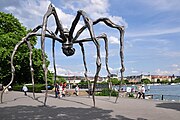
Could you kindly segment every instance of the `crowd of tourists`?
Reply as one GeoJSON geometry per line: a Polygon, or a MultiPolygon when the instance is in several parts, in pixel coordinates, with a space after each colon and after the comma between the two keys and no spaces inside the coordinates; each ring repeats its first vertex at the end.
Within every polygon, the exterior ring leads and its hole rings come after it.
{"type": "MultiPolygon", "coordinates": [[[[70,96],[70,92],[69,94],[66,88],[67,85],[65,81],[64,83],[58,83],[60,84],[56,83],[55,86],[55,98],[61,98],[67,96],[67,95],[70,96]]],[[[73,95],[74,93],[77,97],[79,94],[79,88],[77,84],[75,88],[73,95]]]]}

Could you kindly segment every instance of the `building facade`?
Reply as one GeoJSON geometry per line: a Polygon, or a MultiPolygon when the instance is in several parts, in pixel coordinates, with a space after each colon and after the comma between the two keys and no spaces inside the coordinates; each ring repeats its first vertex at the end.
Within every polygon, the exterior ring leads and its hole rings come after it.
{"type": "Polygon", "coordinates": [[[127,76],[126,79],[127,80],[130,82],[137,83],[137,82],[141,82],[142,79],[148,79],[152,82],[159,82],[166,81],[170,82],[176,79],[177,78],[179,77],[177,76],[173,76],[175,75],[170,76],[162,75],[146,75],[140,74],[142,75],[132,76],[127,76]]]}

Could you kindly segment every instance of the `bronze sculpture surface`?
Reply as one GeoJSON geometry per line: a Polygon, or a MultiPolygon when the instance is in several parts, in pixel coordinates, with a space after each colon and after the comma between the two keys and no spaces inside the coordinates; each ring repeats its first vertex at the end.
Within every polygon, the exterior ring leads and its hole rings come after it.
{"type": "MultiPolygon", "coordinates": [[[[118,30],[120,34],[120,61],[121,67],[120,71],[121,75],[121,82],[123,79],[123,74],[125,70],[124,65],[124,53],[123,55],[124,47],[124,27],[113,23],[109,18],[100,18],[94,21],[93,21],[87,16],[85,12],[81,10],[77,11],[77,15],[72,23],[70,30],[63,28],[63,26],[57,15],[55,7],[50,4],[47,11],[44,16],[42,25],[39,25],[35,28],[23,38],[22,39],[21,41],[17,43],[13,51],[11,58],[11,69],[12,75],[10,83],[3,90],[1,94],[1,102],[2,104],[2,99],[4,91],[4,90],[10,86],[14,79],[15,72],[15,68],[13,64],[13,59],[16,52],[19,46],[25,43],[27,44],[30,52],[29,57],[30,65],[30,69],[33,87],[33,96],[35,100],[34,87],[34,75],[32,64],[32,47],[30,43],[29,38],[33,36],[41,36],[41,44],[43,68],[44,74],[44,78],[46,85],[46,89],[45,96],[44,105],[46,105],[48,88],[47,85],[47,68],[45,64],[46,63],[45,58],[45,37],[51,38],[53,43],[52,52],[53,50],[53,62],[54,66],[55,82],[56,80],[56,74],[55,57],[54,53],[55,41],[59,41],[62,45],[62,49],[63,53],[67,56],[71,56],[75,53],[75,49],[73,48],[73,44],[78,44],[80,45],[83,57],[83,61],[85,70],[84,76],[85,74],[85,79],[88,80],[87,77],[87,67],[86,63],[85,54],[83,43],[86,42],[93,42],[96,47],[96,55],[97,53],[96,62],[96,72],[94,77],[94,81],[92,93],[93,103],[95,107],[95,98],[94,94],[96,85],[101,67],[100,47],[99,40],[102,39],[104,40],[105,44],[106,60],[105,58],[106,65],[106,69],[108,74],[108,78],[110,78],[110,72],[108,66],[108,40],[106,34],[102,34],[98,36],[95,36],[93,28],[93,25],[95,25],[100,22],[104,22],[108,27],[114,28],[118,30]],[[56,28],[55,32],[49,31],[47,28],[47,24],[48,18],[52,15],[53,15],[55,19],[56,24],[56,28]],[[74,31],[78,22],[79,22],[81,15],[82,17],[85,25],[79,29],[75,35],[74,37],[73,35],[74,31]],[[85,29],[88,29],[90,36],[90,38],[80,39],[78,39],[80,35],[85,29]],[[41,29],[41,33],[37,32],[41,29]]],[[[117,100],[119,96],[117,96],[116,100],[117,102],[117,100]]]]}

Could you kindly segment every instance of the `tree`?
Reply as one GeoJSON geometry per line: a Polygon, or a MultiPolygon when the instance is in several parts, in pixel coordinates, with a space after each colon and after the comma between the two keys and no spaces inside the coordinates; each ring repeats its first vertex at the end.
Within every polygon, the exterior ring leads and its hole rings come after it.
{"type": "Polygon", "coordinates": [[[160,79],[157,79],[157,83],[160,83],[160,79]]]}
{"type": "Polygon", "coordinates": [[[173,81],[175,83],[180,83],[180,78],[178,78],[173,81]]]}
{"type": "Polygon", "coordinates": [[[146,84],[150,84],[152,82],[148,79],[141,79],[141,83],[146,84]]]}
{"type": "MultiPolygon", "coordinates": [[[[0,60],[0,83],[7,85],[9,82],[11,78],[11,64],[10,66],[11,56],[12,52],[15,46],[30,30],[25,30],[27,29],[23,26],[21,24],[18,20],[18,19],[13,16],[12,14],[8,14],[1,12],[0,13],[0,60]]],[[[25,44],[24,44],[19,47],[14,58],[14,62],[15,68],[16,69],[15,76],[13,84],[18,83],[18,84],[27,83],[31,83],[31,79],[29,63],[29,50],[27,45],[25,44]]],[[[41,50],[34,47],[37,42],[37,38],[36,37],[32,37],[30,40],[33,50],[33,63],[34,73],[35,83],[44,83],[43,76],[42,62],[41,55],[41,50]]],[[[49,65],[49,61],[47,61],[47,57],[46,55],[47,66],[49,65]]]]}
{"type": "Polygon", "coordinates": [[[111,79],[107,81],[110,82],[111,80],[112,84],[113,85],[119,85],[120,83],[120,81],[116,78],[109,78],[111,79]]]}
{"type": "Polygon", "coordinates": [[[130,84],[128,80],[124,80],[123,79],[122,84],[130,84]]]}
{"type": "Polygon", "coordinates": [[[164,80],[159,83],[164,84],[166,84],[170,82],[168,80],[164,80]]]}
{"type": "Polygon", "coordinates": [[[88,81],[82,80],[78,83],[81,85],[88,85],[88,81]]]}
{"type": "Polygon", "coordinates": [[[56,84],[53,82],[59,83],[57,84],[67,82],[62,76],[56,76],[56,81],[53,80],[54,75],[55,74],[49,71],[48,72],[48,77],[47,75],[48,80],[48,84],[52,84],[50,85],[56,84]]]}

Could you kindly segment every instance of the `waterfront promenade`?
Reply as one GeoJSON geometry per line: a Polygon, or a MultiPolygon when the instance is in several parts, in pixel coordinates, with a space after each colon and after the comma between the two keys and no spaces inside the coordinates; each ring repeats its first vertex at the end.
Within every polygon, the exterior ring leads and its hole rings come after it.
{"type": "Polygon", "coordinates": [[[93,108],[93,104],[92,99],[87,96],[75,96],[65,97],[61,99],[56,98],[51,94],[48,95],[47,104],[46,108],[43,105],[44,97],[44,93],[35,93],[37,100],[32,100],[32,93],[28,93],[28,96],[24,96],[24,92],[17,92],[11,91],[4,94],[3,101],[5,102],[2,104],[0,104],[0,120],[7,120],[16,119],[14,120],[23,119],[27,119],[29,120],[34,119],[47,120],[45,119],[60,120],[179,120],[180,116],[180,102],[172,102],[152,100],[135,99],[127,98],[119,98],[117,102],[118,103],[114,103],[115,99],[114,97],[109,98],[108,96],[104,97],[96,96],[96,108],[93,108]]]}

